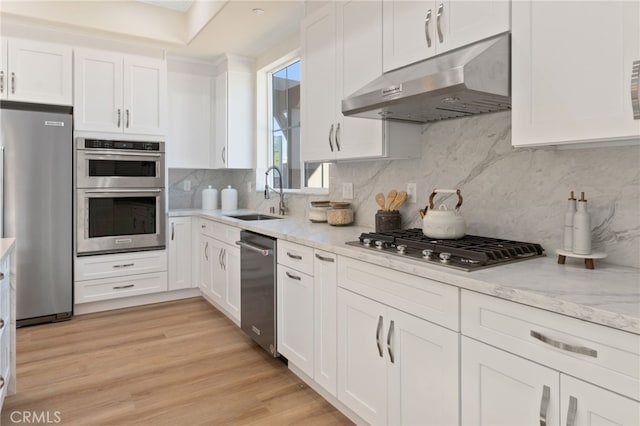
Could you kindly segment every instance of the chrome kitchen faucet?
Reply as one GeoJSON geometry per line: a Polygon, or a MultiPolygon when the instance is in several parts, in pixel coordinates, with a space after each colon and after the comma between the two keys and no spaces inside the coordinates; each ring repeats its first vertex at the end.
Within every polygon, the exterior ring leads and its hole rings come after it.
{"type": "Polygon", "coordinates": [[[280,170],[275,166],[270,166],[265,173],[265,186],[264,195],[265,199],[270,199],[270,191],[274,189],[269,188],[268,183],[268,175],[271,170],[277,171],[280,178],[279,181],[279,194],[280,198],[279,205],[279,215],[284,216],[286,213],[286,205],[285,205],[283,189],[282,184],[282,174],[280,170]]]}

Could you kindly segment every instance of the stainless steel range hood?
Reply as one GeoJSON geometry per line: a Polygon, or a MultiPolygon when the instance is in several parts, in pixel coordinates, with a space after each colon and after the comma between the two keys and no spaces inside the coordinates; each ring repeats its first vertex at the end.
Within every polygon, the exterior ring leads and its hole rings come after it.
{"type": "Polygon", "coordinates": [[[510,109],[510,33],[505,33],[384,74],[380,77],[342,101],[342,111],[345,116],[405,121],[422,123],[510,109]]]}

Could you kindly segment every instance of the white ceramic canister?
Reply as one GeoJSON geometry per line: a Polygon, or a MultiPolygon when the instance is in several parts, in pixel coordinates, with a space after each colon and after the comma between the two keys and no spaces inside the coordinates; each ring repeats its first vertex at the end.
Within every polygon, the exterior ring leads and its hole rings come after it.
{"type": "Polygon", "coordinates": [[[203,189],[202,194],[202,210],[213,210],[217,209],[218,201],[218,191],[209,184],[208,188],[203,189]]]}
{"type": "Polygon", "coordinates": [[[238,194],[236,189],[232,188],[229,184],[227,187],[221,191],[221,209],[224,211],[232,211],[237,210],[238,202],[238,194]]]}

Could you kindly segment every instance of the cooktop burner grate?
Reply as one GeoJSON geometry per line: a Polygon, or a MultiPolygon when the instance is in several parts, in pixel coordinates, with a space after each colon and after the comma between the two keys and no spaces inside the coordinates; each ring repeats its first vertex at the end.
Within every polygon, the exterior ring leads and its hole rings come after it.
{"type": "Polygon", "coordinates": [[[362,233],[358,240],[347,244],[421,260],[440,264],[468,271],[505,263],[513,262],[535,257],[544,256],[544,249],[538,244],[471,235],[466,235],[459,239],[434,239],[424,236],[421,228],[410,229],[379,233],[362,233]]]}

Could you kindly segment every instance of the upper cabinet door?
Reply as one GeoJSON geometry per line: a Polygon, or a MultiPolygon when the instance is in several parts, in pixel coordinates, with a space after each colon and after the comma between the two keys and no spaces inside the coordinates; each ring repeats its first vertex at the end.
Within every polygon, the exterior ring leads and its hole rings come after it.
{"type": "Polygon", "coordinates": [[[436,54],[436,3],[433,1],[383,0],[383,68],[385,72],[394,69],[425,59],[436,54]]]}
{"type": "Polygon", "coordinates": [[[436,2],[435,10],[436,10],[435,24],[437,52],[439,54],[503,32],[510,31],[510,0],[475,1],[444,0],[436,2]]]}
{"type": "Polygon", "coordinates": [[[634,120],[631,86],[633,62],[640,60],[640,3],[627,1],[594,1],[584,2],[562,1],[549,2],[529,1],[515,1],[512,5],[513,10],[512,55],[512,142],[514,146],[570,144],[579,142],[640,140],[640,120],[634,120]]]}
{"type": "Polygon", "coordinates": [[[74,83],[75,87],[74,98],[74,125],[76,130],[110,132],[122,132],[124,114],[123,107],[122,54],[86,49],[76,49],[74,61],[75,78],[74,83]]]}
{"type": "Polygon", "coordinates": [[[302,133],[302,155],[303,161],[313,161],[334,160],[336,153],[335,139],[336,125],[336,80],[335,62],[336,30],[335,7],[334,3],[330,3],[303,20],[301,29],[302,63],[302,86],[301,101],[303,106],[302,111],[301,129],[302,133]]]}
{"type": "Polygon", "coordinates": [[[345,158],[376,157],[384,154],[382,121],[348,117],[344,117],[341,112],[341,101],[382,74],[382,1],[355,1],[336,3],[337,13],[336,77],[337,81],[336,105],[337,115],[334,139],[337,159],[345,158]]]}
{"type": "Polygon", "coordinates": [[[10,100],[50,104],[72,105],[72,48],[68,46],[17,39],[9,39],[8,43],[7,74],[4,78],[4,88],[10,100]]]}
{"type": "Polygon", "coordinates": [[[124,133],[161,135],[165,133],[165,122],[167,90],[166,62],[157,59],[135,56],[124,56],[124,133]]]}

